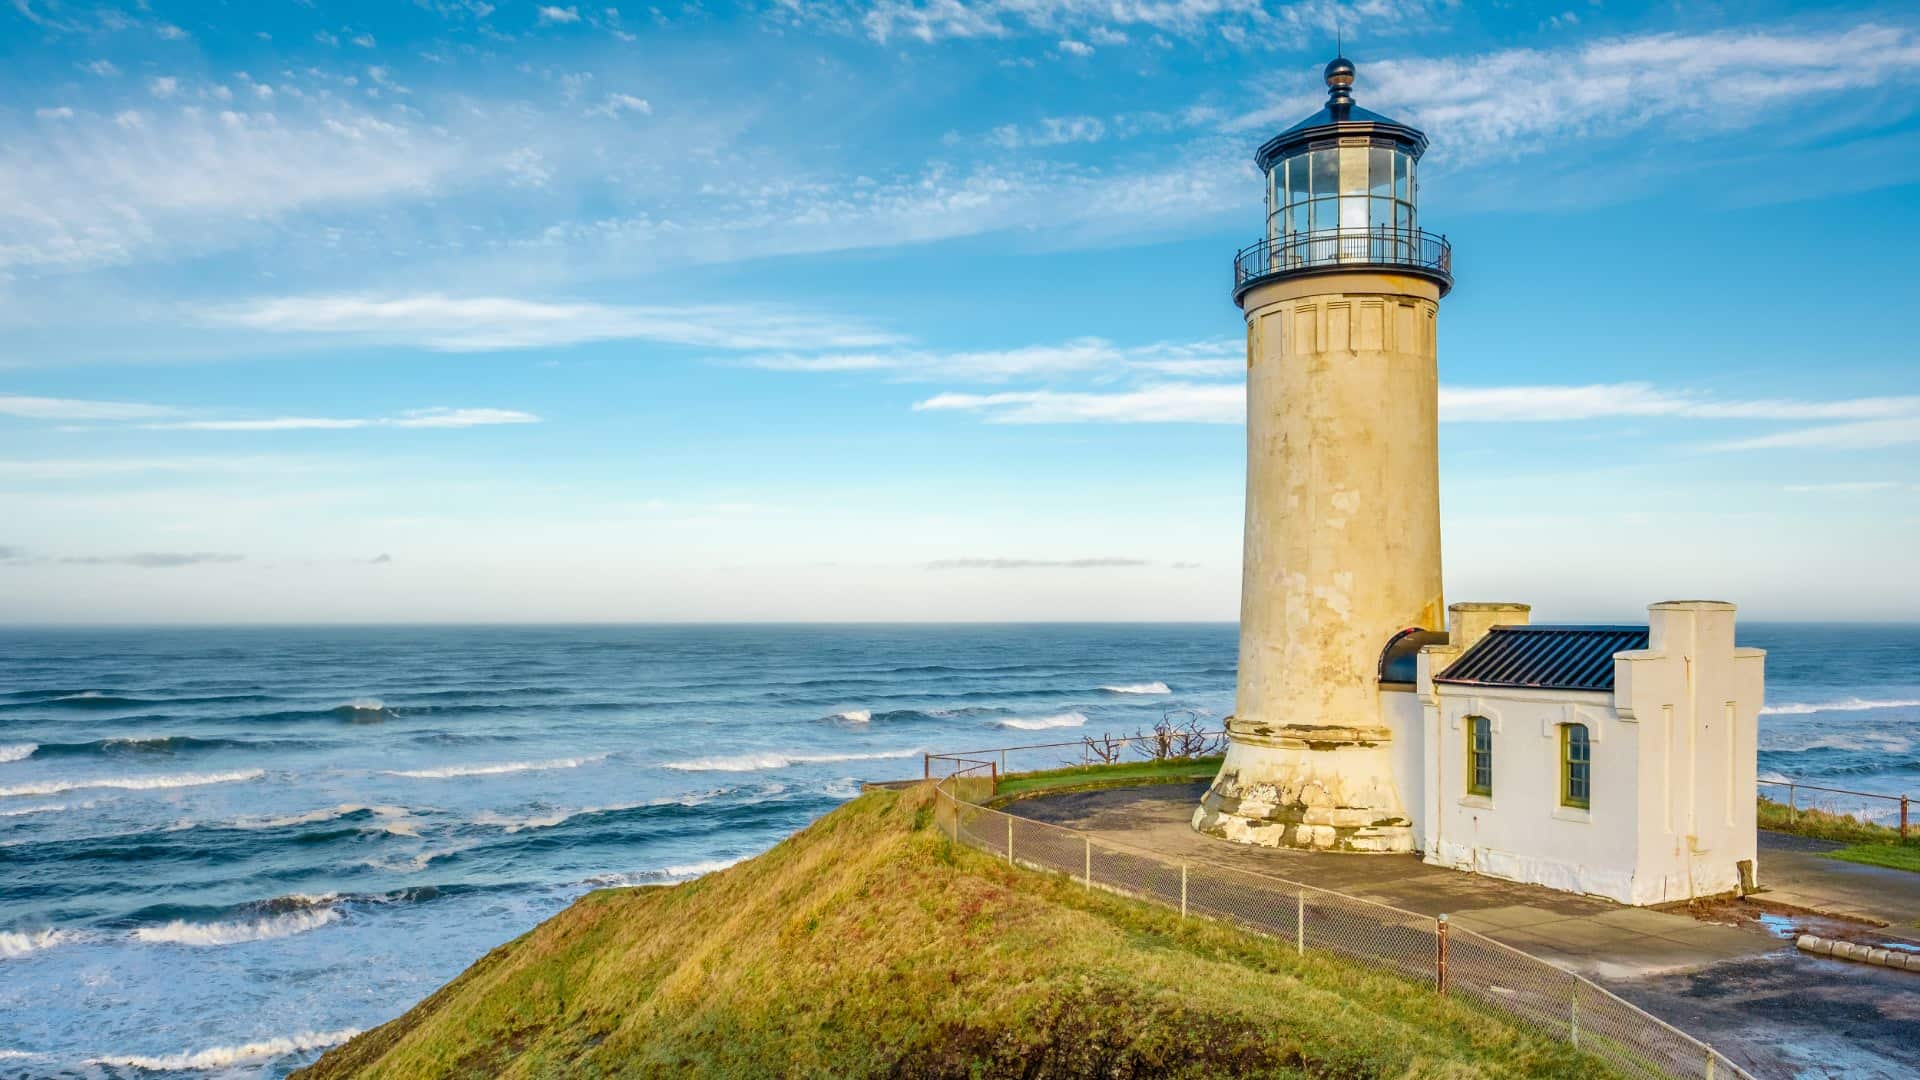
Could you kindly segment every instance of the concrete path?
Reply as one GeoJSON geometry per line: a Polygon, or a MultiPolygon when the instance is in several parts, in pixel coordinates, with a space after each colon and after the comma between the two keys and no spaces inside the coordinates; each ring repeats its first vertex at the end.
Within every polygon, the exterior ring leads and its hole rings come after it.
{"type": "Polygon", "coordinates": [[[1920,944],[1920,873],[1852,863],[1823,857],[1821,853],[1846,846],[1841,844],[1764,831],[1759,834],[1761,898],[1781,904],[1884,924],[1883,934],[1920,944]]]}
{"type": "MultiPolygon", "coordinates": [[[[1079,829],[1172,858],[1201,860],[1249,869],[1430,915],[1447,914],[1452,922],[1589,977],[1723,1051],[1760,1077],[1912,1077],[1920,1074],[1920,976],[1805,956],[1790,946],[1794,920],[1774,918],[1723,924],[1429,866],[1414,856],[1321,854],[1244,846],[1197,834],[1188,824],[1204,783],[1109,789],[1022,799],[1002,808],[1020,816],[1079,829]]],[[[1869,899],[1854,870],[1876,870],[1767,846],[1760,857],[1764,884],[1779,863],[1780,903],[1788,896],[1869,899]]],[[[1920,903],[1920,874],[1879,886],[1920,903]]]]}

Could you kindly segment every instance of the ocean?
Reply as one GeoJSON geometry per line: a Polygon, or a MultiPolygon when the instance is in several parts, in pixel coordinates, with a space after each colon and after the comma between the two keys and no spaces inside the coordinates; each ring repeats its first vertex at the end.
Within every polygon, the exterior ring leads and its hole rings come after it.
{"type": "MultiPolygon", "coordinates": [[[[1232,708],[1236,629],[1230,625],[1015,625],[216,629],[0,631],[0,1077],[281,1077],[353,1033],[396,1016],[475,960],[597,886],[672,883],[754,855],[856,793],[860,780],[919,776],[922,751],[1043,741],[1148,728],[1168,710],[1191,710],[1213,726],[1232,708]]],[[[1769,698],[1760,736],[1762,774],[1857,790],[1920,793],[1920,626],[1744,625],[1741,642],[1768,649],[1769,698]]],[[[1823,796],[1845,810],[1865,803],[1823,796]]]]}

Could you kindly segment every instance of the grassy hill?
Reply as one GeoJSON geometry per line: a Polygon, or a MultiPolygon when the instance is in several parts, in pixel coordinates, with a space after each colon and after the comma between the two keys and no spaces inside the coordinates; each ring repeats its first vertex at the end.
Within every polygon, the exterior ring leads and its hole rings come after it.
{"type": "Polygon", "coordinates": [[[404,1016],[334,1049],[303,1077],[799,1076],[1048,1076],[1591,1077],[1606,1074],[1599,1063],[1419,988],[1235,931],[1004,864],[948,841],[932,826],[929,789],[864,794],[756,859],[676,887],[595,891],[520,939],[497,948],[404,1016]]]}

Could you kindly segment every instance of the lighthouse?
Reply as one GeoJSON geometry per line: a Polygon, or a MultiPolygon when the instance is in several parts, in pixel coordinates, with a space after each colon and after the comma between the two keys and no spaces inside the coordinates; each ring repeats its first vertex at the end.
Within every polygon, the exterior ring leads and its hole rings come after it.
{"type": "Polygon", "coordinates": [[[1238,678],[1226,758],[1194,817],[1195,829],[1248,843],[1355,852],[1406,852],[1416,847],[1412,821],[1395,782],[1393,727],[1382,718],[1381,687],[1396,649],[1407,658],[1425,642],[1445,640],[1438,488],[1436,320],[1440,301],[1452,286],[1451,250],[1444,237],[1422,230],[1418,214],[1418,163],[1428,144],[1424,133],[1354,103],[1355,65],[1337,57],[1323,71],[1329,94],[1324,108],[1263,144],[1255,158],[1266,185],[1265,236],[1235,256],[1233,293],[1247,327],[1247,460],[1238,678]]]}

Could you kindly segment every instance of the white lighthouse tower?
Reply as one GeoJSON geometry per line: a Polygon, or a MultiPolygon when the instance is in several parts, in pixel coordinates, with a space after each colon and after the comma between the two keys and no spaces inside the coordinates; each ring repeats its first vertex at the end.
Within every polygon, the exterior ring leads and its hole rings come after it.
{"type": "Polygon", "coordinates": [[[1236,257],[1234,295],[1248,325],[1247,478],[1237,699],[1226,760],[1193,819],[1196,829],[1244,842],[1358,852],[1403,852],[1415,848],[1414,830],[1393,778],[1391,730],[1382,721],[1379,690],[1383,650],[1406,630],[1444,627],[1438,495],[1436,321],[1439,301],[1453,285],[1447,240],[1418,228],[1417,164],[1428,143],[1420,131],[1360,107],[1353,102],[1354,64],[1338,57],[1325,68],[1327,106],[1261,146],[1255,158],[1267,182],[1266,236],[1236,257]]]}

